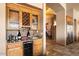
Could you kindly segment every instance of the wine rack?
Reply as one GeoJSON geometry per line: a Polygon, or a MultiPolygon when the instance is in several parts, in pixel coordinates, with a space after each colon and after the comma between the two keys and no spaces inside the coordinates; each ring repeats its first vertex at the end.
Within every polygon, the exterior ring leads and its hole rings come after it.
{"type": "Polygon", "coordinates": [[[30,13],[24,12],[22,14],[22,25],[25,26],[30,26],[30,13]]]}

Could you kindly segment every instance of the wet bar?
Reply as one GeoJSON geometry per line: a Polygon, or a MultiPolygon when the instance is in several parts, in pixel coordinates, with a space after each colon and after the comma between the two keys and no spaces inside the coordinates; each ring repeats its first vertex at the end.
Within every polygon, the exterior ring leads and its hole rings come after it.
{"type": "Polygon", "coordinates": [[[22,3],[18,4],[17,2],[17,4],[9,3],[10,4],[6,4],[7,14],[6,29],[6,37],[7,35],[6,40],[7,40],[6,51],[7,56],[34,56],[32,55],[37,56],[41,55],[43,54],[42,50],[43,51],[42,45],[43,39],[43,30],[42,32],[43,28],[41,27],[42,25],[42,14],[41,16],[42,12],[42,9],[32,6],[28,4],[24,4],[22,3]]]}

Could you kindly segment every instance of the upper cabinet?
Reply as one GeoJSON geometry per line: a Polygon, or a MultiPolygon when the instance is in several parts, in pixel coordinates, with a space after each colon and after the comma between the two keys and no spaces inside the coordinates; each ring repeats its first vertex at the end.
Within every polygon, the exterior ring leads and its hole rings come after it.
{"type": "Polygon", "coordinates": [[[18,11],[9,9],[8,12],[8,16],[7,25],[7,29],[19,29],[19,12],[18,11]]]}
{"type": "Polygon", "coordinates": [[[29,27],[33,30],[40,30],[40,23],[41,17],[40,19],[41,12],[42,10],[38,8],[36,8],[32,6],[30,6],[26,4],[18,4],[14,3],[16,4],[11,3],[7,4],[7,29],[10,30],[15,29],[13,30],[18,29],[22,27],[29,27]]]}

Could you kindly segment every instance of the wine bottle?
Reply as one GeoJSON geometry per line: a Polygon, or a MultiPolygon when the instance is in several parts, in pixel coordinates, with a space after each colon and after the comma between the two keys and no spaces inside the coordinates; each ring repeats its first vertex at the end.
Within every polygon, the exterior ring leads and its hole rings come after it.
{"type": "Polygon", "coordinates": [[[19,29],[18,33],[17,37],[18,35],[18,40],[21,40],[21,34],[19,29]]]}
{"type": "Polygon", "coordinates": [[[28,29],[27,36],[27,37],[30,36],[30,33],[28,29]]]}

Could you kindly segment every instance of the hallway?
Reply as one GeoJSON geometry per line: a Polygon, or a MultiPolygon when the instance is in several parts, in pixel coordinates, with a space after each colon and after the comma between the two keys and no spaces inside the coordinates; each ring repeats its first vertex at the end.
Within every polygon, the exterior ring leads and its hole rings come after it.
{"type": "Polygon", "coordinates": [[[47,44],[46,47],[47,48],[46,53],[47,56],[79,56],[79,42],[74,43],[66,46],[62,46],[55,43],[53,40],[47,39],[46,44],[47,44]]]}

